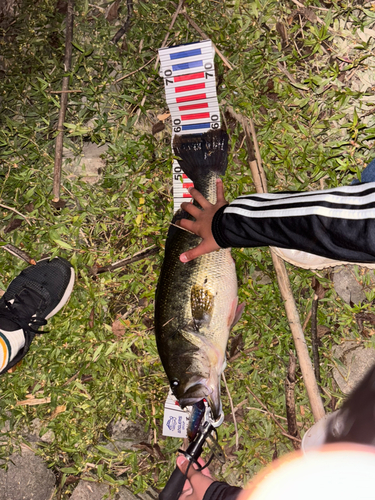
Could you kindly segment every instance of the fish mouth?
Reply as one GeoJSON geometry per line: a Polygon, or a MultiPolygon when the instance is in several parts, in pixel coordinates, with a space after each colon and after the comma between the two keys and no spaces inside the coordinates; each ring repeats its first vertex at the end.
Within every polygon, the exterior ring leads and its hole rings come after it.
{"type": "Polygon", "coordinates": [[[203,399],[206,399],[211,409],[213,419],[218,420],[222,412],[222,407],[220,395],[220,384],[218,380],[218,383],[214,385],[209,386],[203,382],[195,384],[188,388],[180,398],[178,398],[180,406],[183,408],[197,403],[203,399]]]}

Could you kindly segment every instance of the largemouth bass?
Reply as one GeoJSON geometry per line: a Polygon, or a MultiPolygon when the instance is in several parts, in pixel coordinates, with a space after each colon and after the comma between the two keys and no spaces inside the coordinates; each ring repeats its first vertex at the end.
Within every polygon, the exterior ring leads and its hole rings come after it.
{"type": "MultiPolygon", "coordinates": [[[[238,316],[237,282],[234,262],[229,249],[223,249],[207,254],[187,263],[180,262],[179,258],[180,254],[199,245],[201,238],[178,227],[170,226],[165,247],[165,255],[156,291],[155,306],[155,331],[158,351],[173,393],[182,407],[193,404],[206,398],[210,406],[215,419],[221,415],[220,381],[221,374],[225,367],[225,352],[230,331],[238,316]]],[[[175,154],[180,158],[179,163],[185,174],[194,182],[194,186],[212,203],[216,203],[216,178],[226,172],[228,137],[225,131],[218,130],[202,134],[176,136],[173,145],[175,154]]],[[[176,214],[172,222],[182,218],[193,218],[185,212],[176,214]]]]}

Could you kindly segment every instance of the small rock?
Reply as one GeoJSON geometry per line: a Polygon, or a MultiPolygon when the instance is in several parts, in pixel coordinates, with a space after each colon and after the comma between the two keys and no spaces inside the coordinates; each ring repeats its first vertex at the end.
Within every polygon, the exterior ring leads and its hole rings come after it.
{"type": "Polygon", "coordinates": [[[343,301],[349,304],[351,302],[355,304],[358,304],[366,300],[366,296],[362,286],[356,279],[350,265],[345,267],[341,267],[335,268],[333,275],[333,283],[337,294],[341,297],[343,301]]]}
{"type": "Polygon", "coordinates": [[[375,349],[364,347],[355,342],[345,342],[345,344],[333,347],[332,352],[333,356],[341,361],[345,365],[336,367],[333,370],[333,376],[341,391],[345,394],[349,394],[353,389],[362,379],[367,372],[375,363],[375,349]]]}
{"type": "Polygon", "coordinates": [[[30,443],[37,443],[41,441],[47,443],[52,443],[55,438],[54,432],[50,429],[45,433],[42,436],[40,435],[43,425],[39,418],[35,418],[31,423],[29,428],[22,429],[21,433],[24,438],[30,443]]]}
{"type": "Polygon", "coordinates": [[[120,451],[132,449],[132,446],[139,444],[141,442],[149,442],[149,434],[144,431],[144,425],[125,420],[124,418],[111,425],[108,427],[108,431],[113,441],[105,445],[109,449],[113,451],[120,450],[120,451]]]}
{"type": "Polygon", "coordinates": [[[69,150],[64,148],[63,152],[64,164],[64,169],[72,175],[77,177],[81,177],[83,181],[92,184],[96,183],[100,179],[102,171],[105,167],[105,161],[100,157],[108,150],[108,143],[101,146],[90,142],[88,143],[84,143],[81,156],[76,156],[69,150]]]}
{"type": "MultiPolygon", "coordinates": [[[[109,486],[102,483],[98,483],[86,481],[81,480],[76,487],[71,495],[70,500],[102,500],[104,496],[109,494],[110,490],[109,486]]],[[[108,498],[112,498],[109,495],[108,498]]]]}
{"type": "Polygon", "coordinates": [[[136,496],[144,500],[158,500],[159,496],[159,494],[154,488],[150,487],[143,493],[140,493],[136,496]]]}
{"type": "Polygon", "coordinates": [[[48,469],[42,459],[34,454],[30,449],[21,446],[21,453],[14,453],[9,457],[8,470],[0,469],[0,500],[49,500],[52,496],[55,486],[55,477],[52,471],[48,469]]]}
{"type": "Polygon", "coordinates": [[[260,285],[267,285],[272,283],[272,281],[270,277],[267,274],[260,270],[256,270],[252,273],[251,277],[253,281],[260,285]]]}
{"type": "Polygon", "coordinates": [[[121,487],[116,495],[115,500],[139,500],[139,494],[138,497],[137,497],[125,487],[121,487]]]}
{"type": "Polygon", "coordinates": [[[102,483],[89,482],[81,480],[71,495],[70,500],[122,500],[158,500],[158,493],[151,487],[145,492],[134,495],[130,490],[123,486],[121,486],[117,492],[111,494],[111,487],[102,483]]]}
{"type": "Polygon", "coordinates": [[[30,441],[32,441],[36,442],[41,441],[47,443],[51,443],[54,441],[55,437],[54,432],[50,429],[45,433],[41,436],[40,435],[43,425],[40,419],[39,418],[35,418],[31,423],[29,432],[24,436],[27,438],[31,438],[30,441]]]}

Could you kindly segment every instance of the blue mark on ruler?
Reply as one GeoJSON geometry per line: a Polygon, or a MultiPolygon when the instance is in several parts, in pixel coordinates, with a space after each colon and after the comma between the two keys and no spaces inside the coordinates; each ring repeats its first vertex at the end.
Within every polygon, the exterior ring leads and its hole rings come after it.
{"type": "Polygon", "coordinates": [[[192,124],[186,125],[182,125],[182,130],[191,130],[205,128],[210,128],[210,122],[206,123],[192,124]]]}
{"type": "Polygon", "coordinates": [[[198,49],[193,49],[189,50],[170,54],[170,58],[171,60],[194,56],[199,55],[202,53],[200,48],[198,49]]]}
{"type": "Polygon", "coordinates": [[[203,66],[203,61],[201,60],[199,61],[195,61],[177,64],[176,65],[172,65],[172,70],[174,71],[178,71],[188,69],[195,68],[203,66]]]}

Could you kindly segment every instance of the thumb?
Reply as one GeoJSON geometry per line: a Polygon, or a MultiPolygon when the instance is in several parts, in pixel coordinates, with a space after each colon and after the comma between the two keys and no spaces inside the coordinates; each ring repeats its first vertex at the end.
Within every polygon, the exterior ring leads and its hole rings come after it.
{"type": "Polygon", "coordinates": [[[179,455],[176,461],[177,465],[181,471],[182,472],[185,474],[189,464],[189,460],[183,455],[179,455]]]}

